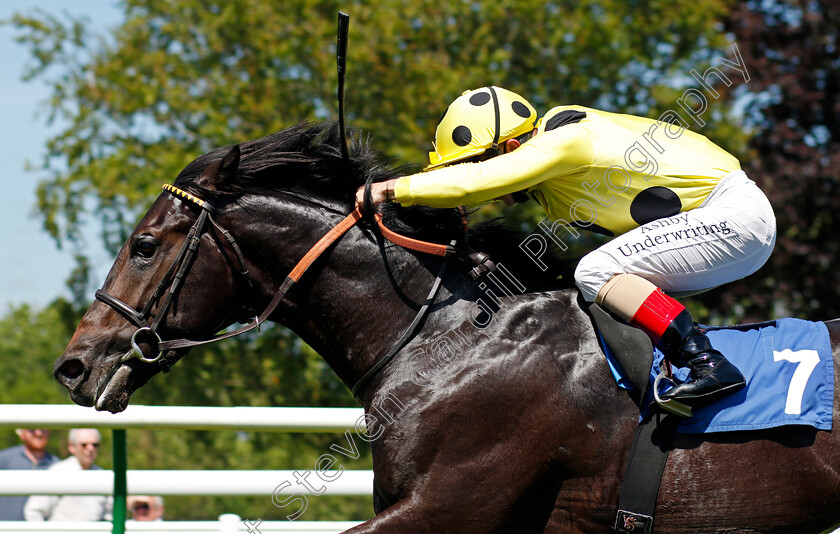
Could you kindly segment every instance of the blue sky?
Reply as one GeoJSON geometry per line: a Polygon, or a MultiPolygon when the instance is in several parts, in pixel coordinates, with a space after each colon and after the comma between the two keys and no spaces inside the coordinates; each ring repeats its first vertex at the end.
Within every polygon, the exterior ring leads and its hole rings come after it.
{"type": "MultiPolygon", "coordinates": [[[[49,94],[47,87],[38,81],[25,83],[20,78],[28,58],[26,49],[13,41],[15,30],[8,26],[0,26],[0,140],[0,156],[4,169],[0,181],[3,200],[0,204],[0,229],[4,241],[0,258],[0,315],[7,313],[10,305],[18,306],[25,303],[41,308],[58,296],[67,294],[64,283],[73,266],[72,253],[66,250],[60,251],[33,215],[35,203],[35,188],[43,174],[25,170],[26,161],[38,164],[42,159],[47,138],[61,129],[59,124],[47,125],[47,115],[41,109],[49,94]]],[[[94,30],[101,33],[121,22],[121,13],[115,0],[1,0],[0,5],[0,20],[8,19],[16,12],[27,13],[37,8],[59,16],[64,13],[87,16],[94,30]]],[[[111,260],[104,252],[94,252],[94,269],[98,277],[104,277],[111,260]]]]}

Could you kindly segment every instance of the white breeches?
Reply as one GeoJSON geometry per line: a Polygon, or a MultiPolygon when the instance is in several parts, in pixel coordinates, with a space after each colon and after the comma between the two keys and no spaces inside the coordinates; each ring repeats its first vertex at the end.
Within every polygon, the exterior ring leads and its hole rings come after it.
{"type": "Polygon", "coordinates": [[[673,296],[694,294],[743,278],[755,272],[767,261],[775,245],[776,223],[772,207],[763,192],[740,170],[725,176],[704,202],[697,208],[653,221],[620,235],[583,257],[576,268],[575,281],[587,301],[593,302],[600,288],[615,274],[628,273],[643,277],[673,296]]]}

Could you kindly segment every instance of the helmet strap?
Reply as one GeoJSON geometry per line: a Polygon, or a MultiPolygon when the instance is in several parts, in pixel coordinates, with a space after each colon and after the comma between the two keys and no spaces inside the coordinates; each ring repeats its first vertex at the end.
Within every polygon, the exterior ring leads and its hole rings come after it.
{"type": "Polygon", "coordinates": [[[495,116],[495,131],[493,143],[490,148],[497,150],[500,136],[500,112],[499,103],[497,95],[493,86],[488,87],[493,101],[495,116]]]}
{"type": "Polygon", "coordinates": [[[512,193],[512,197],[515,203],[523,203],[529,201],[531,198],[526,190],[522,190],[512,193]]]}

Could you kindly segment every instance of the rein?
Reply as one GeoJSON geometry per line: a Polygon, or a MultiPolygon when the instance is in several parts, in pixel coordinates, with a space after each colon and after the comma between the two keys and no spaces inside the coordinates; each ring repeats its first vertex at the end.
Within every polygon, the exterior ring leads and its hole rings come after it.
{"type": "MultiPolygon", "coordinates": [[[[185,338],[163,341],[157,332],[171,305],[191,265],[208,222],[223,235],[233,250],[241,269],[240,273],[251,286],[251,281],[242,252],[232,235],[214,221],[212,217],[215,207],[210,203],[172,185],[164,184],[162,189],[173,195],[189,201],[201,208],[201,212],[189,231],[182,247],[153,294],[140,311],[100,289],[95,292],[95,298],[109,306],[138,328],[131,337],[131,350],[122,356],[120,363],[135,358],[147,363],[154,363],[160,360],[166,351],[207,344],[236,336],[258,328],[275,310],[283,298],[316,260],[362,218],[362,212],[358,207],[316,242],[290,272],[264,311],[251,322],[237,329],[205,339],[191,339],[185,338]],[[137,336],[147,336],[157,348],[158,354],[152,357],[146,356],[139,344],[145,341],[137,336]],[[152,308],[163,297],[162,302],[153,318],[149,321],[152,308]]],[[[444,259],[430,292],[411,324],[385,355],[350,389],[354,396],[408,341],[436,298],[450,257],[463,252],[455,247],[455,240],[448,245],[425,242],[397,234],[384,225],[381,214],[376,213],[374,217],[383,237],[401,247],[424,253],[440,256],[444,259]]],[[[470,275],[492,269],[492,263],[478,252],[469,255],[477,264],[470,275]]]]}

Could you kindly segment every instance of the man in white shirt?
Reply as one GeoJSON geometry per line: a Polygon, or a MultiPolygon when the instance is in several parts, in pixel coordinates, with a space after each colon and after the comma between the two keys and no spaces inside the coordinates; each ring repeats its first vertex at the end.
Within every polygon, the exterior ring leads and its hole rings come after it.
{"type": "MultiPolygon", "coordinates": [[[[24,508],[24,516],[27,521],[89,521],[110,520],[112,516],[113,499],[107,496],[68,495],[62,496],[35,495],[29,498],[24,508]]],[[[101,439],[100,433],[94,429],[71,429],[68,438],[69,443],[68,448],[71,456],[51,466],[48,470],[77,471],[101,468],[95,464],[101,439]]]]}

